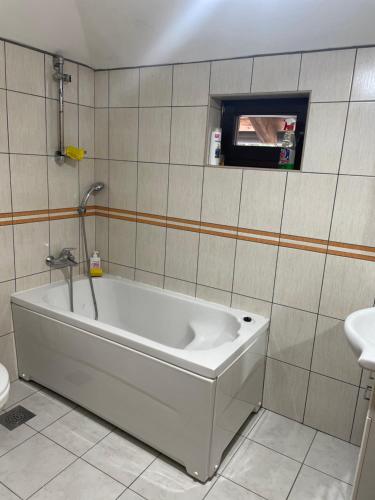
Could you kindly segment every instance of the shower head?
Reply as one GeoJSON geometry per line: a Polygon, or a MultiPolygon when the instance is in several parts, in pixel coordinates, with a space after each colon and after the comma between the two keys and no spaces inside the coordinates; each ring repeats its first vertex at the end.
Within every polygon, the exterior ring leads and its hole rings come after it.
{"type": "Polygon", "coordinates": [[[101,182],[98,182],[91,185],[84,194],[81,201],[79,206],[78,211],[81,214],[86,212],[86,207],[90,196],[99,192],[105,187],[105,184],[101,182]]]}

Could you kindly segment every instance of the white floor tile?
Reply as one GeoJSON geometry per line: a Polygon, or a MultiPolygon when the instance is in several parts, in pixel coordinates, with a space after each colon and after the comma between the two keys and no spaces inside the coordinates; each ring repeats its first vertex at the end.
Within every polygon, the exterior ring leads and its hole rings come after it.
{"type": "Polygon", "coordinates": [[[54,398],[42,392],[36,392],[22,401],[22,406],[35,414],[35,416],[27,422],[29,426],[38,431],[43,429],[71,410],[72,406],[66,400],[54,398]]]}
{"type": "Polygon", "coordinates": [[[213,479],[203,484],[195,480],[191,477],[187,475],[185,470],[169,460],[158,458],[146,470],[132,485],[132,489],[149,500],[202,500],[216,479],[213,479]]]}
{"type": "Polygon", "coordinates": [[[129,489],[127,489],[119,498],[118,500],[143,500],[143,498],[134,492],[129,489]]]}
{"type": "Polygon", "coordinates": [[[75,456],[41,435],[37,434],[16,448],[0,458],[0,480],[13,491],[22,498],[26,498],[43,486],[57,474],[75,460],[75,456]]]}
{"type": "Polygon", "coordinates": [[[3,500],[19,500],[17,499],[20,498],[15,495],[9,490],[4,486],[0,484],[0,499],[3,500]]]}
{"type": "Polygon", "coordinates": [[[19,403],[19,402],[32,394],[37,390],[35,386],[26,382],[18,380],[12,383],[11,382],[9,398],[6,404],[2,409],[8,409],[12,406],[19,403]]]}
{"type": "Polygon", "coordinates": [[[35,434],[35,431],[26,425],[22,425],[11,431],[0,425],[0,456],[4,455],[4,454],[30,437],[35,434]]]}
{"type": "Polygon", "coordinates": [[[352,484],[354,479],[356,465],[358,460],[359,448],[351,444],[325,434],[318,432],[305,461],[306,465],[308,465],[347,483],[352,484]]]}
{"type": "Polygon", "coordinates": [[[103,500],[113,500],[117,498],[124,489],[124,486],[80,459],[75,462],[39,491],[31,498],[34,500],[103,500]]]}
{"type": "Polygon", "coordinates": [[[288,500],[350,500],[352,491],[352,487],[345,483],[313,469],[307,466],[303,466],[290,495],[288,500]]]}
{"type": "Polygon", "coordinates": [[[228,480],[223,477],[219,477],[217,481],[213,487],[205,498],[205,500],[262,500],[262,498],[246,489],[228,480]]]}
{"type": "Polygon", "coordinates": [[[86,453],[83,457],[86,461],[97,467],[126,486],[136,479],[154,459],[156,455],[150,448],[120,431],[115,431],[106,436],[103,440],[86,453]]]}
{"type": "Polygon", "coordinates": [[[43,434],[73,453],[79,456],[86,452],[94,445],[109,433],[114,427],[92,414],[81,409],[77,409],[70,412],[43,430],[43,434]]]}
{"type": "Polygon", "coordinates": [[[305,459],[307,453],[317,431],[292,420],[269,411],[266,411],[251,432],[249,433],[248,438],[253,440],[289,457],[301,462],[305,459]]]}
{"type": "Polygon", "coordinates": [[[299,471],[300,465],[299,463],[252,441],[246,440],[241,446],[239,450],[224,471],[223,476],[270,500],[285,500],[299,471]]]}

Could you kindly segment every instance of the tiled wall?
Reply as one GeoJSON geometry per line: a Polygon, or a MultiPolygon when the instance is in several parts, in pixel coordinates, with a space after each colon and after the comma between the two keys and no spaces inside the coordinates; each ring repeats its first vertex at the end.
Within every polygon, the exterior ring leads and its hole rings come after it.
{"type": "Polygon", "coordinates": [[[109,188],[97,197],[96,243],[111,272],[184,293],[271,316],[271,326],[263,406],[351,442],[359,443],[367,403],[362,399],[366,380],[344,338],[343,321],[352,310],[373,305],[375,293],[375,126],[375,48],[343,50],[97,72],[95,76],[95,179],[105,181],[109,188]],[[213,108],[209,111],[210,95],[298,91],[312,91],[302,172],[293,172],[205,167],[205,145],[208,126],[219,113],[213,108]]]}
{"type": "MultiPolygon", "coordinates": [[[[12,292],[64,278],[61,271],[50,272],[45,263],[45,257],[50,253],[56,253],[63,247],[77,247],[75,254],[78,259],[80,251],[79,222],[75,215],[80,193],[94,180],[94,71],[88,68],[67,61],[64,72],[72,74],[72,83],[66,86],[65,101],[65,132],[66,144],[80,145],[87,149],[89,158],[78,164],[72,161],[61,167],[55,163],[54,156],[58,143],[57,126],[58,122],[57,84],[53,79],[52,56],[13,44],[0,41],[0,260],[0,362],[8,368],[12,381],[17,377],[16,359],[9,297],[12,292]]],[[[90,245],[93,246],[95,223],[94,217],[87,217],[90,245]]]]}

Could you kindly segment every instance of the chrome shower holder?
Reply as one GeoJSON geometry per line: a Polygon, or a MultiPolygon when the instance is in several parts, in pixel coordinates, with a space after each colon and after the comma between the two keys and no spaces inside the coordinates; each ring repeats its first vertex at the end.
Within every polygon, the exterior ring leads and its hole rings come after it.
{"type": "Polygon", "coordinates": [[[59,144],[58,149],[55,154],[56,162],[60,165],[64,164],[65,160],[65,156],[64,151],[65,151],[64,140],[64,83],[71,83],[72,80],[71,75],[64,73],[64,59],[61,55],[57,55],[53,57],[53,66],[55,71],[53,77],[58,83],[59,114],[59,144]]]}

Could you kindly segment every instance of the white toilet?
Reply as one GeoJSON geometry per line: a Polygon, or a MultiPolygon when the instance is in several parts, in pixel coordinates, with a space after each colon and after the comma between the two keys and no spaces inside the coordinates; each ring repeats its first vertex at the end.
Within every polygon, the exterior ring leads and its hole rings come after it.
{"type": "Polygon", "coordinates": [[[6,369],[1,363],[0,366],[0,409],[4,406],[8,399],[10,390],[10,383],[8,371],[6,369]]]}

